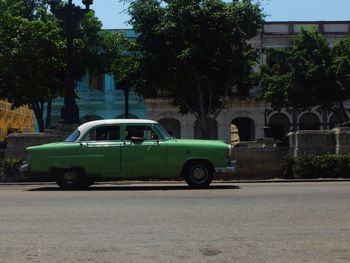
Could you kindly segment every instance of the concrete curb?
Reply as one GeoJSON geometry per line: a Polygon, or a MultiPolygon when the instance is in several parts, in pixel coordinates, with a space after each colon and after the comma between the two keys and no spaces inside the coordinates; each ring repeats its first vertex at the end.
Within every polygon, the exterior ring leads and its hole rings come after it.
{"type": "MultiPolygon", "coordinates": [[[[234,184],[245,183],[260,183],[264,184],[269,183],[297,183],[312,182],[316,183],[329,182],[350,182],[350,179],[340,178],[338,179],[281,179],[259,180],[214,180],[212,185],[219,184],[229,184],[236,183],[234,184]]],[[[154,181],[107,181],[97,182],[93,185],[121,185],[150,184],[180,184],[178,185],[187,184],[183,181],[164,181],[156,180],[154,181]]],[[[44,185],[51,186],[57,184],[53,182],[0,182],[0,186],[14,186],[18,185],[19,186],[44,185]]]]}

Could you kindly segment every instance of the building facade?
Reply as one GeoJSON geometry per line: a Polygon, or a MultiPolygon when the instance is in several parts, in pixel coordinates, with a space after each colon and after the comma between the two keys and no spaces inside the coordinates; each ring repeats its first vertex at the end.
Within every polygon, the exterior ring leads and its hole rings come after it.
{"type": "MultiPolygon", "coordinates": [[[[253,87],[250,92],[250,96],[243,98],[233,98],[227,102],[227,106],[212,125],[213,130],[218,139],[228,141],[250,141],[259,139],[264,137],[264,127],[268,126],[273,127],[279,138],[291,130],[322,130],[333,128],[336,122],[335,116],[317,107],[304,112],[288,111],[274,112],[269,104],[256,102],[255,97],[260,92],[260,87],[253,87]]],[[[260,51],[259,63],[254,70],[259,70],[260,65],[267,63],[267,57],[262,51],[269,48],[281,48],[291,46],[293,40],[300,31],[302,27],[306,28],[310,27],[324,34],[331,47],[337,41],[350,36],[350,21],[306,21],[304,22],[266,22],[256,37],[251,40],[251,44],[260,51]]],[[[82,122],[96,119],[119,118],[124,116],[124,96],[122,91],[118,90],[112,77],[107,75],[91,76],[87,74],[77,86],[79,96],[78,103],[80,110],[80,118],[82,122]]],[[[167,99],[151,98],[144,99],[136,94],[130,93],[130,113],[133,118],[148,118],[158,121],[177,137],[186,138],[198,138],[200,134],[199,126],[193,115],[180,115],[167,99]]],[[[60,109],[63,104],[63,99],[59,98],[54,101],[53,110],[53,123],[58,123],[60,109]]],[[[122,30],[131,39],[136,37],[135,33],[131,30],[122,30]]],[[[345,102],[346,109],[350,110],[350,102],[345,102]]]]}
{"type": "Polygon", "coordinates": [[[13,132],[30,132],[34,131],[34,115],[32,111],[27,107],[21,107],[14,109],[11,108],[11,104],[5,101],[0,101],[0,142],[4,141],[7,135],[13,132]]]}

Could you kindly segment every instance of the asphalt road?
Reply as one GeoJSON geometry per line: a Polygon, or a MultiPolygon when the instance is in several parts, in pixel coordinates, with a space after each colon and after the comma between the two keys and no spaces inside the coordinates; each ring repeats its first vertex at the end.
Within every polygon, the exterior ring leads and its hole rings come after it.
{"type": "Polygon", "coordinates": [[[14,186],[0,185],[0,262],[217,262],[264,262],[268,263],[279,262],[350,262],[350,182],[317,182],[315,183],[283,183],[213,184],[212,188],[204,190],[188,190],[184,184],[98,185],[87,191],[59,191],[54,185],[14,186]]]}

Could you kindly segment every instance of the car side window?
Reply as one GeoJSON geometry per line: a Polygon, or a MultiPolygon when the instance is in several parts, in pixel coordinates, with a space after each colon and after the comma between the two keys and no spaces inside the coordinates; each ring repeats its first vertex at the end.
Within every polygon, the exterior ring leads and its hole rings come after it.
{"type": "Polygon", "coordinates": [[[98,128],[92,130],[86,135],[84,140],[87,141],[116,141],[120,140],[120,126],[115,125],[113,126],[108,126],[96,127],[98,128]]]}
{"type": "Polygon", "coordinates": [[[133,138],[137,139],[150,140],[154,140],[157,138],[156,134],[153,129],[149,126],[145,125],[129,125],[127,126],[126,127],[126,133],[125,138],[126,140],[130,140],[133,138]]]}

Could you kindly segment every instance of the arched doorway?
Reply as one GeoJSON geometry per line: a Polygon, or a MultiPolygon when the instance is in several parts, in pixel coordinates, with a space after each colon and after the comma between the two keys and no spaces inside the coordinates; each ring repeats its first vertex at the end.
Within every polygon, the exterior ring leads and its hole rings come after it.
{"type": "Polygon", "coordinates": [[[328,125],[329,129],[333,129],[335,126],[340,124],[341,122],[336,116],[335,114],[332,114],[331,119],[330,117],[328,125]]]}
{"type": "Polygon", "coordinates": [[[320,120],[319,118],[316,114],[309,112],[302,115],[299,121],[299,130],[319,130],[320,128],[320,120]]]}
{"type": "Polygon", "coordinates": [[[181,138],[181,128],[180,121],[177,120],[173,118],[165,118],[158,121],[160,125],[166,129],[170,135],[174,136],[177,138],[181,138]]]}
{"type": "MultiPolygon", "coordinates": [[[[211,137],[208,139],[218,139],[218,125],[216,120],[214,120],[210,119],[210,126],[209,124],[210,129],[209,134],[211,134],[211,137]]],[[[194,130],[194,138],[199,139],[203,138],[201,129],[200,124],[198,120],[195,121],[194,130]]]]}
{"type": "Polygon", "coordinates": [[[275,139],[277,139],[282,140],[290,130],[291,123],[287,115],[282,113],[274,113],[270,118],[268,123],[271,128],[272,137],[275,139]]]}
{"type": "MultiPolygon", "coordinates": [[[[240,117],[233,120],[232,119],[231,125],[235,125],[238,130],[239,138],[240,141],[251,141],[255,140],[255,122],[251,118],[245,117],[240,117]]],[[[234,130],[231,126],[231,131],[234,130]]]]}

